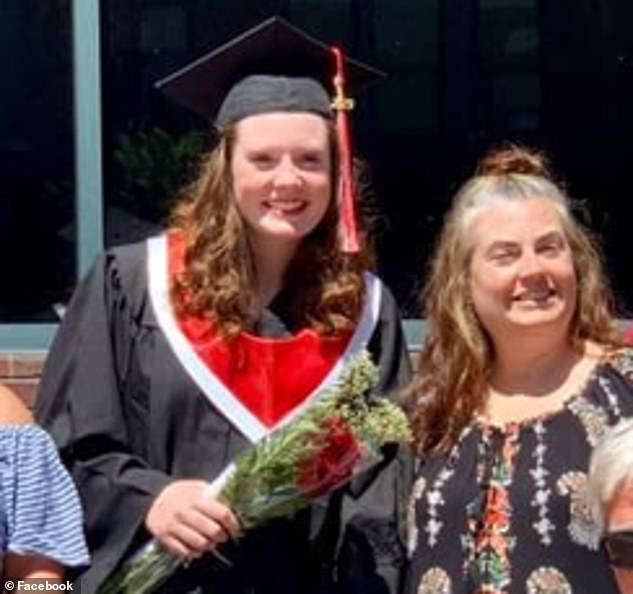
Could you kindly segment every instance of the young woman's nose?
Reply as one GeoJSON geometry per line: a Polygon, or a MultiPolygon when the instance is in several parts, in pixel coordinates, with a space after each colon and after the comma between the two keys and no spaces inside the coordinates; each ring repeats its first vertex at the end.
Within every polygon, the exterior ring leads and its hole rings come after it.
{"type": "Polygon", "coordinates": [[[300,170],[288,155],[280,160],[274,172],[273,182],[273,186],[278,189],[289,188],[298,188],[302,183],[302,179],[300,170]]]}

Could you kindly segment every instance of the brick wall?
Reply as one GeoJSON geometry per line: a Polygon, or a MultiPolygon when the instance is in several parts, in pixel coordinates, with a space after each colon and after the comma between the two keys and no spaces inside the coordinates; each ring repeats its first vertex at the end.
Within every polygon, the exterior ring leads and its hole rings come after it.
{"type": "Polygon", "coordinates": [[[8,387],[18,394],[29,408],[32,408],[35,398],[38,383],[46,356],[45,352],[39,353],[0,353],[0,382],[8,387]]]}
{"type": "MultiPolygon", "coordinates": [[[[29,408],[33,408],[37,389],[47,352],[38,352],[36,353],[0,353],[0,383],[6,385],[19,395],[29,408]]],[[[418,350],[414,348],[409,351],[411,356],[414,361],[418,350]]]]}

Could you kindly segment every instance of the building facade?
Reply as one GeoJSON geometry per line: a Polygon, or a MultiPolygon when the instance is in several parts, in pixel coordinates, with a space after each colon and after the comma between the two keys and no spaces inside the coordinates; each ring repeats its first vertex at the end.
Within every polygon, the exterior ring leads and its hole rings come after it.
{"type": "MultiPolygon", "coordinates": [[[[489,146],[506,140],[545,148],[587,222],[603,240],[606,261],[624,316],[633,303],[633,271],[628,258],[628,218],[633,214],[629,192],[629,143],[633,133],[633,4],[628,0],[240,0],[229,2],[205,0],[5,0],[0,5],[0,55],[5,73],[0,103],[0,237],[5,273],[0,298],[0,378],[9,379],[29,398],[47,348],[74,288],[100,249],[149,236],[160,228],[176,188],[186,180],[196,155],[207,143],[208,124],[171,104],[153,88],[154,81],[269,16],[277,13],[320,38],[343,44],[350,55],[383,69],[389,77],[360,100],[353,119],[357,148],[367,165],[367,195],[377,220],[380,273],[394,290],[406,318],[417,318],[416,297],[425,263],[452,192],[473,170],[477,157],[489,146]]],[[[411,344],[418,342],[420,323],[408,323],[411,344]]]]}

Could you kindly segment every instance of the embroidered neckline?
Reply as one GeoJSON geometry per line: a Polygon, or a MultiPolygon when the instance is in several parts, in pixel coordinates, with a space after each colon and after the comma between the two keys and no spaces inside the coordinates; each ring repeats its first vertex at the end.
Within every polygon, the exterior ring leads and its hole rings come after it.
{"type": "Polygon", "coordinates": [[[479,414],[473,419],[472,424],[476,428],[480,430],[491,430],[500,432],[506,434],[516,431],[520,431],[525,428],[531,428],[537,424],[547,424],[569,411],[577,401],[584,399],[587,393],[590,389],[599,379],[603,371],[608,367],[613,367],[617,372],[617,369],[611,364],[610,360],[601,360],[595,364],[581,386],[564,400],[557,408],[517,421],[510,421],[503,423],[496,423],[479,414]]]}

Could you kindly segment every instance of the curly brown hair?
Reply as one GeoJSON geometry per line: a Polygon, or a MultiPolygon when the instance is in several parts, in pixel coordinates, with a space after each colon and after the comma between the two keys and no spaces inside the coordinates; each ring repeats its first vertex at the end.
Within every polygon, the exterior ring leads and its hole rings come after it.
{"type": "MultiPolygon", "coordinates": [[[[170,227],[181,234],[185,241],[184,272],[175,279],[171,291],[172,302],[178,314],[201,316],[213,321],[224,338],[229,339],[248,327],[254,316],[254,263],[244,222],[235,205],[230,164],[237,131],[234,125],[220,131],[215,149],[203,156],[198,177],[182,194],[172,211],[170,227]]],[[[291,291],[291,318],[296,326],[308,326],[327,336],[353,330],[360,316],[364,298],[363,271],[374,264],[373,251],[367,242],[359,254],[343,254],[338,247],[338,209],[336,200],[332,198],[324,217],[314,230],[303,239],[285,274],[283,286],[301,289],[291,291]]],[[[338,153],[336,134],[332,123],[324,119],[328,127],[330,149],[333,155],[331,188],[337,187],[338,153]]]]}
{"type": "Polygon", "coordinates": [[[484,406],[494,353],[490,338],[477,317],[470,297],[469,276],[472,247],[467,238],[471,223],[480,211],[494,201],[517,201],[536,196],[548,198],[557,212],[572,253],[577,279],[577,304],[570,326],[570,338],[575,349],[581,350],[585,341],[590,340],[609,347],[617,347],[624,343],[615,322],[612,294],[604,274],[600,252],[593,236],[572,214],[569,200],[561,188],[551,179],[546,161],[537,153],[514,145],[488,153],[480,163],[476,174],[466,182],[456,194],[431,260],[427,280],[420,299],[427,318],[428,334],[419,359],[416,377],[408,394],[408,405],[411,411],[417,448],[422,453],[446,452],[455,442],[463,429],[484,406]]]}

